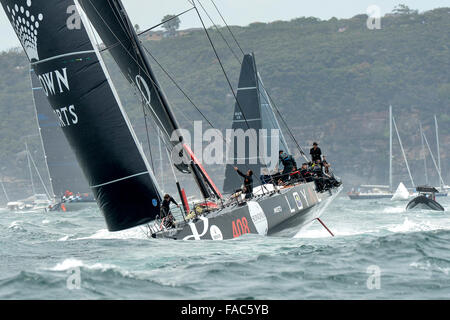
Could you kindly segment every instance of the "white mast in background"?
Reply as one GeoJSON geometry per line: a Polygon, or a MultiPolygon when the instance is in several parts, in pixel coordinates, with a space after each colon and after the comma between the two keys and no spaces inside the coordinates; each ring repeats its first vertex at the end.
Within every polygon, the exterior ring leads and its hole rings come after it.
{"type": "Polygon", "coordinates": [[[421,123],[422,122],[419,122],[420,130],[421,139],[422,145],[422,150],[424,161],[424,166],[425,172],[424,170],[425,176],[425,184],[428,185],[429,185],[428,175],[427,171],[428,167],[427,169],[426,153],[424,139],[423,129],[421,123]]]}
{"type": "Polygon", "coordinates": [[[392,105],[390,105],[389,110],[389,125],[390,135],[389,154],[389,188],[392,193],[393,189],[393,185],[392,166],[392,152],[393,154],[392,145],[392,135],[393,131],[392,124],[392,105]]]}
{"type": "MultiPolygon", "coordinates": [[[[438,128],[438,124],[436,115],[434,115],[435,124],[436,134],[437,152],[437,159],[439,175],[442,176],[441,165],[441,161],[439,139],[438,128]]],[[[444,189],[444,185],[442,179],[440,179],[440,185],[442,191],[444,189]]]]}

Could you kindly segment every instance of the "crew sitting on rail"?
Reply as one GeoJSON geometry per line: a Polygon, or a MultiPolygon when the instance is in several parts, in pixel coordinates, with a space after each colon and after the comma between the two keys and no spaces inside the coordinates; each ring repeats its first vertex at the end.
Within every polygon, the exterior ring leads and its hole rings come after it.
{"type": "Polygon", "coordinates": [[[302,177],[306,182],[310,182],[314,181],[313,177],[311,173],[308,168],[308,164],[307,163],[303,163],[301,168],[300,170],[300,174],[302,177]]]}
{"type": "Polygon", "coordinates": [[[322,159],[322,163],[325,175],[326,174],[330,174],[330,169],[331,165],[326,161],[325,155],[323,155],[322,159]]]}
{"type": "Polygon", "coordinates": [[[296,166],[294,166],[292,172],[290,174],[290,179],[291,183],[304,182],[305,180],[302,176],[300,172],[300,170],[298,170],[296,166]]]}
{"type": "Polygon", "coordinates": [[[172,214],[170,210],[170,205],[171,201],[173,203],[179,208],[180,206],[169,194],[165,194],[163,200],[161,204],[160,213],[160,218],[162,219],[162,223],[160,223],[166,227],[166,228],[170,228],[175,227],[175,221],[176,221],[172,214]]]}

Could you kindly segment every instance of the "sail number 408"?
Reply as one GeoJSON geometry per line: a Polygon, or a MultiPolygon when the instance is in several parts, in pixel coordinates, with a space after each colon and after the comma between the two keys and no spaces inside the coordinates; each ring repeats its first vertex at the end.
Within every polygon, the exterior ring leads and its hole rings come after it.
{"type": "Polygon", "coordinates": [[[235,238],[247,233],[250,233],[250,229],[249,228],[247,219],[244,217],[240,219],[238,219],[232,222],[233,236],[233,238],[235,238]]]}

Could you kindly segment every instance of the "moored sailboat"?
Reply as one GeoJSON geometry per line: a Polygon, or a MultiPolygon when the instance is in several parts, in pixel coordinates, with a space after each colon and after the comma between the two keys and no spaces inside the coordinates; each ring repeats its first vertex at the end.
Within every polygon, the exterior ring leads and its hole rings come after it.
{"type": "Polygon", "coordinates": [[[406,195],[404,183],[400,182],[395,192],[394,193],[393,176],[393,129],[395,129],[398,140],[405,164],[408,172],[412,187],[416,187],[412,176],[399,132],[394,118],[392,114],[392,105],[389,108],[389,186],[381,185],[361,185],[359,189],[363,189],[365,191],[357,191],[353,190],[348,193],[348,197],[352,200],[380,199],[389,198],[394,201],[407,199],[409,197],[406,195]]]}

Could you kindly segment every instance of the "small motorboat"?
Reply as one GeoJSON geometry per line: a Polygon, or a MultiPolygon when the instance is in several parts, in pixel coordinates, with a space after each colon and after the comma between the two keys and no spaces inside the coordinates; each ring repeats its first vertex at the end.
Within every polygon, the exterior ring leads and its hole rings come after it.
{"type": "Polygon", "coordinates": [[[437,191],[439,192],[436,188],[427,186],[418,186],[416,189],[419,195],[410,201],[406,207],[406,210],[417,209],[426,209],[430,210],[443,211],[445,210],[435,199],[437,191]]]}

